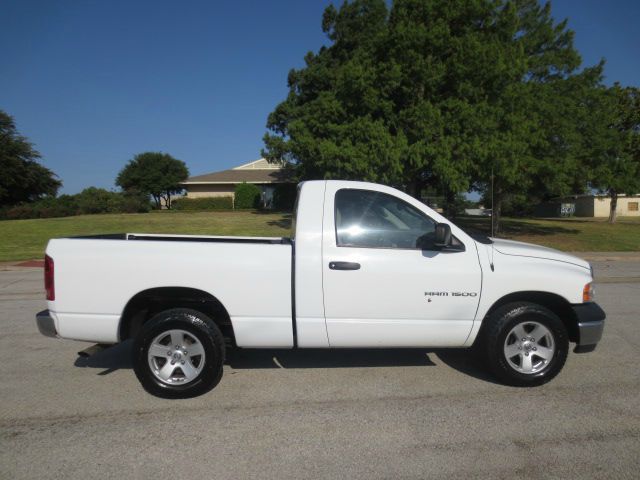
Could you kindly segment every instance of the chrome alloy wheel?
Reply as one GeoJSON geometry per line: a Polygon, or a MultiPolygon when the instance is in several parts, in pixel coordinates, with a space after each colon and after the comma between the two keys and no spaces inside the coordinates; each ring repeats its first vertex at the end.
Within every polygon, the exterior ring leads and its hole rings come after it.
{"type": "Polygon", "coordinates": [[[521,373],[528,374],[534,374],[539,372],[545,368],[552,359],[555,353],[555,345],[553,335],[547,327],[540,323],[532,321],[524,321],[513,328],[506,337],[504,345],[504,354],[509,365],[515,370],[521,373]]]}
{"type": "Polygon", "coordinates": [[[168,330],[155,337],[149,346],[147,356],[150,369],[154,376],[162,382],[169,385],[186,384],[194,380],[201,372],[205,363],[205,352],[202,344],[194,335],[184,330],[168,330]]]}

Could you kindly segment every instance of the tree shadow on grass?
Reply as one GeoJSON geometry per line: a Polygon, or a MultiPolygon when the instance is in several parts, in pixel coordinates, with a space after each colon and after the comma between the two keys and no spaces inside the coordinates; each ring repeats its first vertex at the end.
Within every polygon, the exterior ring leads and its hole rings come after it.
{"type": "Polygon", "coordinates": [[[254,214],[261,215],[259,214],[265,215],[263,214],[277,215],[277,214],[281,215],[281,218],[267,221],[266,224],[270,226],[274,226],[285,229],[290,229],[292,225],[292,214],[284,212],[262,211],[255,211],[254,214]]]}
{"type": "MultiPolygon", "coordinates": [[[[541,224],[533,220],[524,220],[503,219],[501,236],[509,237],[512,236],[542,236],[558,234],[579,234],[581,230],[567,227],[573,223],[588,223],[586,222],[570,220],[565,221],[567,226],[555,224],[553,225],[545,224],[541,224]]],[[[490,217],[465,217],[456,217],[455,223],[468,233],[478,233],[488,235],[491,233],[491,222],[490,217]]],[[[557,220],[558,223],[563,220],[557,220]]]]}
{"type": "MultiPolygon", "coordinates": [[[[225,364],[233,370],[282,369],[303,369],[401,367],[436,367],[431,358],[433,354],[449,367],[464,374],[487,382],[496,383],[492,376],[487,372],[483,365],[469,349],[434,349],[416,348],[394,349],[296,349],[292,350],[276,349],[249,349],[229,348],[227,352],[225,364]]],[[[78,356],[74,363],[75,367],[99,369],[98,375],[104,376],[121,369],[132,369],[132,342],[130,340],[107,348],[89,357],[78,356]]]]}
{"type": "Polygon", "coordinates": [[[250,212],[255,215],[280,215],[287,216],[290,218],[292,216],[292,212],[288,210],[266,209],[254,209],[250,211],[250,212]]]}

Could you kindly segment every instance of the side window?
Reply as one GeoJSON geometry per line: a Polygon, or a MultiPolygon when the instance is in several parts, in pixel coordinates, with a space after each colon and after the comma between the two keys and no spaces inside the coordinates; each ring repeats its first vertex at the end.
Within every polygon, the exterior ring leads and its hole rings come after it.
{"type": "Polygon", "coordinates": [[[423,248],[429,249],[434,240],[436,223],[415,207],[391,195],[373,191],[353,189],[343,189],[336,192],[335,205],[336,237],[338,246],[347,247],[392,248],[410,249],[423,248]]]}

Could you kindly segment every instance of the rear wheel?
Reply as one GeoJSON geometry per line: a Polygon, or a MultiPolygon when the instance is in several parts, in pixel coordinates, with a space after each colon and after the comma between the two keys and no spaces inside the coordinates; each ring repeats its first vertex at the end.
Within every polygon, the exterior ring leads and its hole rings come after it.
{"type": "Polygon", "coordinates": [[[191,309],[177,308],[160,312],[144,325],[139,335],[135,338],[133,348],[133,361],[135,373],[145,390],[154,395],[164,398],[187,398],[197,396],[207,392],[218,384],[222,376],[225,350],[222,334],[213,321],[202,313],[191,309]]]}
{"type": "Polygon", "coordinates": [[[482,347],[490,368],[499,379],[508,384],[516,386],[536,386],[548,382],[560,372],[565,363],[568,351],[568,335],[563,322],[551,311],[539,305],[525,302],[507,304],[493,312],[488,319],[489,323],[482,347]]]}

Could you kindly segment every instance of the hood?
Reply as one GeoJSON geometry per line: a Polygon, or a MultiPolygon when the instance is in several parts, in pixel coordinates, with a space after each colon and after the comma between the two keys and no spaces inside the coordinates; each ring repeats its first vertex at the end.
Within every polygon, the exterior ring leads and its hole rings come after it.
{"type": "Polygon", "coordinates": [[[586,261],[578,257],[553,249],[533,244],[503,239],[491,238],[496,251],[502,254],[516,256],[520,256],[538,258],[563,262],[568,263],[582,267],[586,269],[590,269],[590,264],[586,261]]]}

